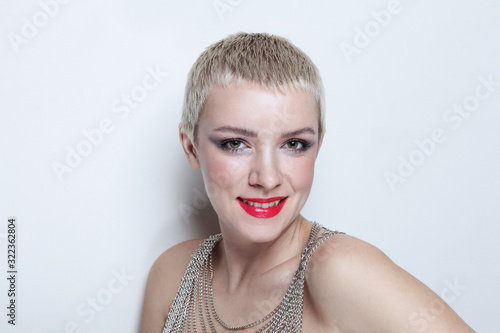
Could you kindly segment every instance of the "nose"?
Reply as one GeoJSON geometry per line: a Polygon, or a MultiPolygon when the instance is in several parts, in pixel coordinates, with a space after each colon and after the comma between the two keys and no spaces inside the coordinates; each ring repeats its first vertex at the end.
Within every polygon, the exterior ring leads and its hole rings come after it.
{"type": "Polygon", "coordinates": [[[264,190],[268,191],[274,189],[282,183],[282,174],[281,172],[279,158],[270,149],[256,154],[250,163],[249,184],[255,187],[259,187],[264,190]]]}

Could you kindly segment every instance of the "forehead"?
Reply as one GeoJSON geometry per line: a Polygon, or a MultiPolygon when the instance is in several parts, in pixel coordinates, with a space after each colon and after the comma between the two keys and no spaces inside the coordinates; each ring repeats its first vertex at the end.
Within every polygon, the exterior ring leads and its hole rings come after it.
{"type": "Polygon", "coordinates": [[[253,129],[257,131],[264,128],[278,131],[282,129],[290,130],[291,127],[306,126],[313,128],[318,133],[319,115],[318,105],[313,94],[300,88],[290,88],[287,92],[273,91],[260,85],[253,85],[245,83],[237,85],[233,83],[225,87],[216,87],[212,89],[205,102],[201,116],[198,124],[200,129],[224,126],[240,126],[253,129]]]}

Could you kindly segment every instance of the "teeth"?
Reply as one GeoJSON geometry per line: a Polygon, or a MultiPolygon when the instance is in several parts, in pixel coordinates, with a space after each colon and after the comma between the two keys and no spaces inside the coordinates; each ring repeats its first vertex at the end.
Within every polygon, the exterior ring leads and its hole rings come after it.
{"type": "Polygon", "coordinates": [[[269,203],[259,203],[246,200],[241,200],[246,204],[259,208],[267,208],[275,206],[279,204],[281,200],[277,200],[269,203]]]}

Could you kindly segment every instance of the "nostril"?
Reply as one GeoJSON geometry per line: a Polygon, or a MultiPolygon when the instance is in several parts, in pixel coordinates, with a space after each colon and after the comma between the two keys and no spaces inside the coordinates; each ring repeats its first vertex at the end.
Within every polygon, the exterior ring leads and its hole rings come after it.
{"type": "Polygon", "coordinates": [[[280,166],[277,160],[277,156],[273,155],[274,152],[270,150],[268,151],[262,151],[255,156],[255,158],[251,161],[249,177],[249,184],[253,186],[257,186],[261,187],[266,190],[272,189],[280,185],[282,181],[282,177],[281,173],[280,166]]]}

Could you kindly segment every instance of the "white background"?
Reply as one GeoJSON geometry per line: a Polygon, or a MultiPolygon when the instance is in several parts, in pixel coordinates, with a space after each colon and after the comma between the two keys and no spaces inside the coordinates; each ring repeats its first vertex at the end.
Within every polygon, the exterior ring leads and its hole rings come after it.
{"type": "Polygon", "coordinates": [[[372,13],[387,8],[389,1],[219,1],[232,7],[219,16],[212,0],[182,1],[72,1],[52,7],[52,17],[46,15],[38,1],[2,0],[0,10],[0,267],[6,276],[7,217],[17,217],[18,249],[17,326],[6,324],[7,280],[0,279],[1,332],[137,332],[147,271],[161,252],[180,241],[217,232],[215,215],[197,193],[204,190],[200,174],[190,169],[182,152],[177,133],[186,76],[197,56],[210,44],[237,31],[266,32],[285,36],[311,56],[322,74],[326,90],[327,133],[317,164],[314,188],[303,212],[304,216],[377,245],[396,262],[439,294],[445,294],[452,308],[478,332],[497,332],[500,309],[500,246],[498,241],[500,213],[500,85],[493,86],[491,94],[455,129],[442,118],[449,109],[474,95],[480,76],[500,83],[500,2],[482,0],[402,1],[386,26],[377,25],[372,13]],[[416,140],[428,139],[435,128],[441,128],[448,139],[438,144],[414,171],[391,189],[383,174],[398,172],[399,158],[418,158],[416,140]],[[55,162],[64,164],[69,149],[85,148],[83,131],[94,130],[104,118],[111,122],[114,130],[103,137],[74,168],[58,177],[53,166],[55,162]],[[137,91],[150,68],[169,73],[124,119],[114,110],[122,95],[137,91]],[[340,49],[344,42],[355,47],[355,36],[366,27],[371,29],[368,43],[349,56],[340,49]],[[113,274],[126,274],[125,282],[117,281],[113,274]],[[30,33],[25,26],[34,23],[40,26],[30,33]],[[98,311],[88,304],[95,297],[98,311]],[[16,46],[13,33],[23,42],[16,46]],[[459,284],[454,293],[448,285],[459,284]]]}

